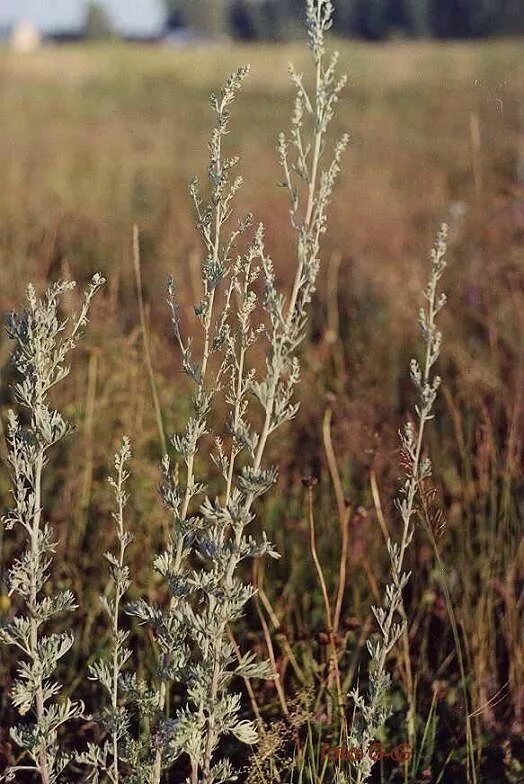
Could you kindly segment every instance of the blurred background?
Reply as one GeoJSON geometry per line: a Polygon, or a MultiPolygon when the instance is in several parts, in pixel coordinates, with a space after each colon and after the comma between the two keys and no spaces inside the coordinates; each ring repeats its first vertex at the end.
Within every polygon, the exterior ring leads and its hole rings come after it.
{"type": "MultiPolygon", "coordinates": [[[[24,23],[35,27],[39,35],[54,38],[80,38],[106,35],[161,40],[173,35],[210,36],[229,36],[241,40],[284,40],[298,36],[302,28],[303,0],[135,0],[131,3],[121,0],[3,0],[0,16],[0,28],[4,26],[4,34],[24,23]]],[[[341,35],[381,41],[396,36],[450,38],[463,38],[522,33],[524,28],[524,12],[520,0],[339,0],[335,30],[341,35]]]]}
{"type": "MultiPolygon", "coordinates": [[[[449,269],[445,283],[450,301],[443,314],[442,395],[429,443],[435,468],[436,504],[446,520],[437,544],[446,572],[444,579],[432,544],[421,529],[413,548],[408,606],[411,672],[400,655],[392,664],[397,692],[390,741],[404,741],[406,705],[416,703],[416,731],[425,741],[412,780],[459,784],[467,779],[466,716],[471,714],[475,757],[485,782],[507,784],[522,781],[524,705],[523,599],[524,575],[523,517],[524,331],[524,49],[524,4],[519,0],[337,0],[333,40],[350,80],[333,127],[333,138],[349,129],[351,141],[323,245],[321,273],[309,339],[304,351],[298,420],[274,441],[272,460],[280,466],[279,488],[259,511],[283,558],[254,576],[264,600],[248,616],[238,638],[266,655],[269,640],[285,692],[263,683],[257,695],[265,717],[278,717],[304,687],[321,695],[327,657],[322,597],[311,558],[302,478],[314,474],[318,545],[330,593],[335,591],[341,556],[337,499],[346,498],[350,545],[340,642],[346,687],[366,662],[364,641],[371,628],[370,606],[387,578],[387,556],[379,522],[395,534],[400,524],[391,503],[401,473],[396,434],[414,400],[406,369],[418,345],[417,314],[433,236],[442,219],[450,223],[449,269]],[[464,654],[465,676],[459,667],[458,644],[464,654]],[[334,482],[333,453],[341,480],[334,482]]],[[[309,58],[303,43],[303,0],[107,0],[0,0],[0,311],[19,306],[28,280],[40,286],[63,275],[84,282],[100,269],[109,280],[67,383],[57,392],[59,404],[77,425],[77,435],[63,443],[47,474],[47,514],[60,540],[55,578],[79,598],[77,643],[62,679],[90,704],[93,686],[83,676],[94,638],[105,644],[98,596],[107,581],[100,553],[111,546],[110,495],[105,479],[123,431],[135,445],[130,524],[136,536],[131,565],[135,592],[162,596],[144,552],[159,550],[166,520],[157,497],[161,437],[152,404],[152,384],[156,385],[165,432],[180,430],[187,414],[187,387],[171,332],[164,294],[167,274],[177,278],[184,327],[193,329],[191,302],[198,301],[201,253],[187,190],[194,173],[206,184],[209,95],[238,64],[251,63],[251,74],[233,114],[227,154],[239,154],[244,181],[237,212],[251,211],[266,224],[268,243],[282,286],[291,284],[294,239],[275,155],[276,134],[287,127],[293,99],[286,68],[291,59],[310,84],[309,58]],[[140,278],[132,264],[132,224],[139,225],[142,251],[140,278]],[[144,335],[148,336],[152,369],[145,354],[144,335]]],[[[0,338],[2,422],[10,402],[9,343],[0,338]]],[[[147,670],[149,642],[134,628],[138,667],[147,670]]],[[[5,566],[19,547],[0,533],[0,556],[5,566]]],[[[0,728],[10,723],[7,690],[0,690],[0,728]]],[[[13,754],[6,729],[0,729],[0,762],[13,754]]],[[[0,507],[8,503],[8,472],[0,470],[0,507]]],[[[13,661],[1,657],[0,683],[8,686],[13,661]]],[[[0,614],[11,612],[0,578],[0,614]]],[[[327,733],[320,696],[313,714],[327,733]]],[[[386,764],[375,780],[398,781],[386,764]]]]}

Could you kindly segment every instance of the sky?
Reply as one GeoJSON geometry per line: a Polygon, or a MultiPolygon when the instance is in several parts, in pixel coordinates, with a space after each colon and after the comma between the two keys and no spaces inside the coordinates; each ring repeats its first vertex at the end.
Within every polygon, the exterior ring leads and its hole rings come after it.
{"type": "MultiPolygon", "coordinates": [[[[43,32],[77,29],[81,26],[85,11],[85,0],[0,0],[0,28],[9,27],[21,19],[32,20],[43,32]]],[[[108,11],[114,26],[120,32],[126,34],[140,33],[145,35],[157,33],[164,19],[162,0],[100,0],[108,11]]]]}

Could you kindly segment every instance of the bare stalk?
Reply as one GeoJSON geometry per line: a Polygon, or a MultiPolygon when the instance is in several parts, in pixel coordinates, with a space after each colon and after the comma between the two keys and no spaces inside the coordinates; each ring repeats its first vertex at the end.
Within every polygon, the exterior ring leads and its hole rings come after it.
{"type": "Polygon", "coordinates": [[[149,332],[147,326],[142,283],[141,259],[140,248],[140,236],[138,227],[135,223],[133,227],[133,264],[135,276],[136,289],[145,359],[150,386],[158,432],[162,448],[162,454],[166,454],[167,450],[167,444],[158,390],[152,360],[149,337],[149,332]]]}

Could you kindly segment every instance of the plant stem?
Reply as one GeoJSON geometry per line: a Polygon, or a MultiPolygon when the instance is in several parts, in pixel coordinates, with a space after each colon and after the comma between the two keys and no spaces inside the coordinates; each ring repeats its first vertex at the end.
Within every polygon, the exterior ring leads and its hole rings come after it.
{"type": "MultiPolygon", "coordinates": [[[[39,543],[41,510],[41,489],[43,462],[44,455],[41,447],[36,458],[34,473],[34,489],[35,495],[33,520],[31,534],[31,555],[35,564],[41,562],[41,556],[39,543]]],[[[31,628],[30,632],[31,648],[31,653],[33,664],[39,663],[38,642],[38,623],[35,617],[37,598],[36,569],[31,569],[31,587],[29,607],[31,628]]],[[[49,740],[45,735],[43,739],[43,747],[39,753],[38,766],[43,784],[49,784],[49,773],[47,761],[47,751],[49,740]]],[[[42,677],[40,673],[36,694],[36,710],[38,726],[42,727],[45,713],[42,677]]]]}
{"type": "MultiPolygon", "coordinates": [[[[121,582],[117,579],[114,605],[113,620],[113,637],[114,635],[113,664],[112,697],[112,707],[115,714],[118,707],[119,653],[118,643],[119,617],[119,613],[121,601],[123,594],[121,582]]],[[[118,465],[117,484],[117,497],[118,501],[117,520],[117,528],[120,547],[118,564],[121,571],[124,566],[125,550],[124,527],[123,515],[124,511],[123,478],[125,462],[121,460],[118,465]]],[[[113,779],[112,784],[118,784],[119,780],[118,737],[117,729],[112,732],[113,756],[113,779]]]]}
{"type": "Polygon", "coordinates": [[[157,427],[162,449],[162,454],[167,454],[167,444],[161,408],[156,380],[153,367],[149,338],[145,313],[142,282],[140,244],[140,239],[138,226],[134,223],[133,230],[133,263],[135,275],[137,297],[146,365],[150,386],[157,427]]]}
{"type": "Polygon", "coordinates": [[[340,675],[338,664],[338,655],[335,636],[336,630],[334,630],[329,597],[325,580],[316,545],[316,539],[314,515],[313,492],[312,483],[308,487],[308,513],[310,536],[310,548],[321,588],[324,604],[326,619],[327,630],[331,652],[328,670],[334,673],[337,695],[337,711],[343,728],[345,721],[340,675]]]}

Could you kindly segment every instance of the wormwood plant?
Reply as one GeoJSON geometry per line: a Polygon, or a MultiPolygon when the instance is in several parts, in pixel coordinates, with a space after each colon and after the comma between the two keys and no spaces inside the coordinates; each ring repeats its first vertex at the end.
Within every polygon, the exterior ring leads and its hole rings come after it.
{"type": "Polygon", "coordinates": [[[123,698],[133,693],[138,694],[139,690],[135,675],[123,671],[132,654],[127,644],[129,633],[121,628],[121,604],[130,585],[130,572],[125,560],[127,549],[133,538],[125,527],[124,513],[128,498],[125,487],[129,477],[127,466],[131,456],[131,450],[128,438],[124,436],[120,448],[114,456],[114,474],[107,479],[113,490],[115,506],[113,514],[117,543],[116,552],[106,551],[105,557],[109,565],[110,581],[107,590],[100,598],[110,624],[111,643],[109,660],[103,659],[96,660],[89,668],[90,678],[100,684],[106,697],[107,706],[98,708],[97,716],[98,722],[107,737],[102,744],[90,743],[84,753],[77,755],[77,761],[88,767],[87,781],[96,782],[104,779],[116,784],[121,781],[121,759],[135,767],[139,762],[141,775],[148,769],[141,758],[139,744],[134,742],[131,730],[132,715],[123,698]]]}
{"type": "Polygon", "coordinates": [[[244,559],[277,555],[263,533],[260,542],[246,531],[255,518],[254,503],[276,483],[277,469],[263,463],[270,436],[298,412],[293,390],[301,378],[297,351],[306,333],[309,309],[319,268],[320,237],[326,231],[326,212],[348,139],[344,135],[327,161],[326,137],[345,78],[336,76],[337,55],[326,56],[325,36],[332,23],[333,5],[329,0],[307,0],[307,26],[315,73],[314,88],[309,92],[301,75],[289,69],[296,93],[290,135],[280,134],[278,150],[284,185],[289,194],[291,223],[296,235],[296,269],[291,293],[287,296],[278,290],[273,264],[265,248],[263,226],[258,227],[242,252],[237,249],[253,223],[250,215],[242,217],[231,228],[234,200],[242,181],[232,173],[239,159],[226,157],[222,146],[229,129],[229,108],[249,71],[243,67],[229,77],[220,95],[210,98],[216,124],[211,137],[209,171],[210,195],[206,201],[196,180],[190,185],[205,255],[202,267],[202,298],[194,309],[203,336],[198,353],[183,336],[173,281],[168,290],[174,331],[182,353],[182,366],[194,385],[192,412],[182,433],[172,436],[172,444],[186,470],[173,472],[168,457],[163,460],[162,497],[172,516],[171,536],[165,551],[155,560],[155,568],[167,582],[170,598],[167,608],[139,601],[129,611],[151,627],[161,655],[156,673],[159,706],[164,713],[170,688],[175,683],[185,685],[188,701],[171,716],[161,717],[152,735],[155,754],[152,782],[159,782],[163,773],[184,753],[190,758],[191,784],[232,781],[238,778],[229,759],[215,757],[221,737],[231,734],[243,743],[254,744],[258,738],[254,723],[241,718],[241,695],[232,691],[233,678],[269,677],[269,666],[247,654],[237,658],[229,627],[239,618],[255,589],[240,580],[237,569],[244,559]],[[212,436],[211,459],[218,470],[219,493],[212,498],[207,481],[197,474],[197,457],[212,436]],[[264,372],[257,374],[257,356],[266,355],[264,372]],[[217,421],[222,401],[227,409],[226,421],[217,421]]]}
{"type": "MultiPolygon", "coordinates": [[[[440,353],[442,336],[437,327],[437,315],[446,303],[446,295],[438,292],[438,285],[446,266],[445,256],[446,252],[447,226],[443,223],[431,254],[431,274],[424,293],[426,304],[419,312],[419,322],[425,350],[422,366],[415,358],[410,361],[410,376],[418,394],[415,416],[407,422],[400,434],[401,452],[405,478],[396,502],[402,523],[401,542],[387,541],[391,570],[391,582],[386,586],[381,606],[374,606],[373,610],[379,629],[377,639],[367,641],[371,664],[368,695],[362,695],[357,686],[351,694],[359,714],[353,725],[349,744],[362,750],[361,759],[356,761],[357,771],[356,780],[358,784],[368,780],[374,763],[368,752],[370,745],[378,735],[391,713],[387,698],[391,680],[387,667],[387,658],[405,630],[403,607],[403,593],[411,574],[405,570],[406,555],[414,535],[414,518],[424,516],[425,485],[432,475],[431,459],[424,454],[424,436],[427,423],[434,417],[433,409],[441,379],[431,373],[440,353]]],[[[340,781],[346,781],[342,774],[340,781]]]]}
{"type": "Polygon", "coordinates": [[[15,399],[24,413],[20,416],[10,411],[7,430],[8,459],[11,470],[13,506],[3,519],[6,528],[21,527],[26,541],[26,549],[14,562],[7,575],[7,584],[18,611],[14,618],[0,628],[0,640],[15,647],[21,656],[11,694],[13,704],[27,721],[11,729],[12,738],[25,753],[20,763],[8,769],[2,778],[13,781],[18,772],[31,771],[39,774],[43,784],[55,783],[71,758],[61,750],[57,737],[59,729],[67,722],[83,715],[83,704],[67,699],[56,700],[62,687],[52,679],[57,663],[74,644],[71,632],[46,633],[47,625],[59,615],[76,609],[73,594],[68,590],[52,594],[49,590],[50,567],[56,547],[51,527],[45,518],[42,493],[43,477],[49,450],[71,431],[71,427],[49,402],[49,392],[69,374],[68,358],[86,324],[91,301],[105,280],[97,274],[86,289],[80,313],[68,319],[60,319],[59,308],[61,297],[76,285],[72,282],[59,282],[50,287],[43,298],[39,299],[32,285],[27,288],[26,308],[20,313],[11,313],[7,319],[7,332],[16,343],[12,360],[20,378],[14,385],[15,399]]]}

